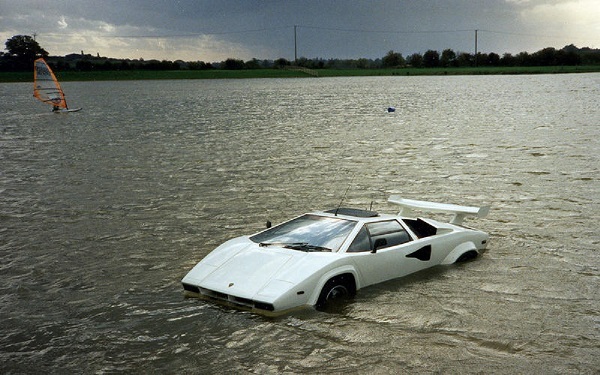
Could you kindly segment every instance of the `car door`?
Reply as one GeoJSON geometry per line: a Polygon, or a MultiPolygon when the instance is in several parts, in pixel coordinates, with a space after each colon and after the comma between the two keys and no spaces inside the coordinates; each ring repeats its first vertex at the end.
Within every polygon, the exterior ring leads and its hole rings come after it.
{"type": "Polygon", "coordinates": [[[368,223],[363,226],[348,249],[347,254],[351,256],[361,277],[361,287],[381,282],[406,275],[431,266],[431,245],[429,241],[419,240],[415,242],[397,220],[387,220],[383,221],[368,223]]]}

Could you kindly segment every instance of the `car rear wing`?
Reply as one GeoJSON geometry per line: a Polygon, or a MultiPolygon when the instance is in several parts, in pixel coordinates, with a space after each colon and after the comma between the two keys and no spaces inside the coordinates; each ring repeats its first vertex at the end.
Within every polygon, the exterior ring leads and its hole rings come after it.
{"type": "Polygon", "coordinates": [[[411,217],[413,209],[416,209],[429,212],[437,212],[453,214],[450,224],[461,225],[464,218],[468,216],[475,216],[481,218],[487,216],[491,206],[476,207],[466,206],[415,200],[401,198],[400,196],[391,196],[388,200],[389,203],[400,205],[402,208],[398,215],[411,217]]]}

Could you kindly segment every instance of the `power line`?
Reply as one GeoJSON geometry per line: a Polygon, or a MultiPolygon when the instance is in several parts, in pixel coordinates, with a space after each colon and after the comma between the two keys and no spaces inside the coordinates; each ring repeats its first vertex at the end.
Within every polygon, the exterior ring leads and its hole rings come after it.
{"type": "Polygon", "coordinates": [[[553,35],[545,35],[529,33],[510,32],[506,31],[483,29],[457,29],[435,30],[393,30],[349,28],[344,28],[302,25],[292,25],[290,26],[268,27],[262,28],[225,31],[206,31],[190,33],[172,34],[111,35],[103,35],[99,34],[89,35],[72,32],[70,33],[44,33],[43,36],[63,36],[73,34],[93,37],[123,39],[144,39],[177,38],[191,38],[212,35],[229,35],[255,33],[290,29],[294,29],[294,33],[299,29],[307,29],[329,31],[353,33],[376,34],[436,34],[459,33],[470,33],[474,32],[506,35],[545,38],[564,39],[568,37],[553,35]]]}
{"type": "Polygon", "coordinates": [[[491,30],[479,29],[480,32],[483,32],[493,34],[507,35],[518,36],[534,37],[539,38],[562,39],[569,38],[571,37],[569,37],[554,35],[546,35],[527,33],[510,32],[504,31],[491,30]]]}
{"type": "Polygon", "coordinates": [[[383,30],[361,29],[351,29],[315,26],[297,25],[298,28],[332,31],[346,32],[367,33],[390,34],[435,34],[458,33],[468,32],[469,33],[475,32],[484,33],[507,35],[543,38],[565,39],[571,37],[555,35],[546,35],[530,33],[509,32],[505,31],[484,29],[457,29],[435,30],[383,30]]]}
{"type": "Polygon", "coordinates": [[[259,32],[272,31],[284,29],[288,29],[290,27],[287,26],[283,27],[279,27],[255,29],[250,29],[229,31],[217,32],[216,31],[210,32],[203,32],[179,34],[153,34],[131,35],[94,35],[75,33],[44,33],[45,36],[63,36],[73,34],[104,38],[138,39],[149,39],[172,38],[190,38],[211,35],[219,35],[242,34],[259,32]]]}
{"type": "Polygon", "coordinates": [[[329,31],[351,32],[362,33],[390,34],[430,34],[449,33],[470,32],[474,31],[472,29],[442,30],[403,30],[379,30],[359,29],[355,29],[335,28],[329,27],[309,26],[297,25],[297,27],[308,29],[324,30],[329,31]]]}

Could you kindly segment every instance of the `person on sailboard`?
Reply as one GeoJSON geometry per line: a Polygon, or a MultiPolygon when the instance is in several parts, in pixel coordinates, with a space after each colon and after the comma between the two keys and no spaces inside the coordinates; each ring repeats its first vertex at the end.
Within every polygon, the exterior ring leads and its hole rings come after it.
{"type": "Polygon", "coordinates": [[[56,105],[54,105],[52,111],[55,112],[59,111],[60,109],[60,107],[56,105]]]}

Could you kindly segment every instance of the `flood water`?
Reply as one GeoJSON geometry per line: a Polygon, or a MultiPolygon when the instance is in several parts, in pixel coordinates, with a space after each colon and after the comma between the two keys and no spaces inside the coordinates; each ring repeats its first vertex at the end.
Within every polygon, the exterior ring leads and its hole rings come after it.
{"type": "Polygon", "coordinates": [[[597,374],[600,367],[600,183],[600,74],[569,75],[335,78],[105,82],[69,82],[62,84],[71,107],[84,107],[79,113],[55,114],[32,97],[32,84],[0,84],[0,372],[7,374],[34,373],[362,373],[383,374],[414,373],[597,374]],[[467,205],[491,204],[491,214],[485,219],[467,219],[467,224],[490,233],[489,251],[473,262],[436,268],[362,290],[338,312],[321,312],[310,309],[276,318],[268,318],[184,297],[180,279],[218,244],[232,237],[262,230],[267,219],[276,223],[310,210],[335,208],[347,191],[343,205],[391,213],[397,210],[385,202],[389,195],[467,205]],[[396,106],[396,113],[386,113],[387,106],[396,106]]]}

